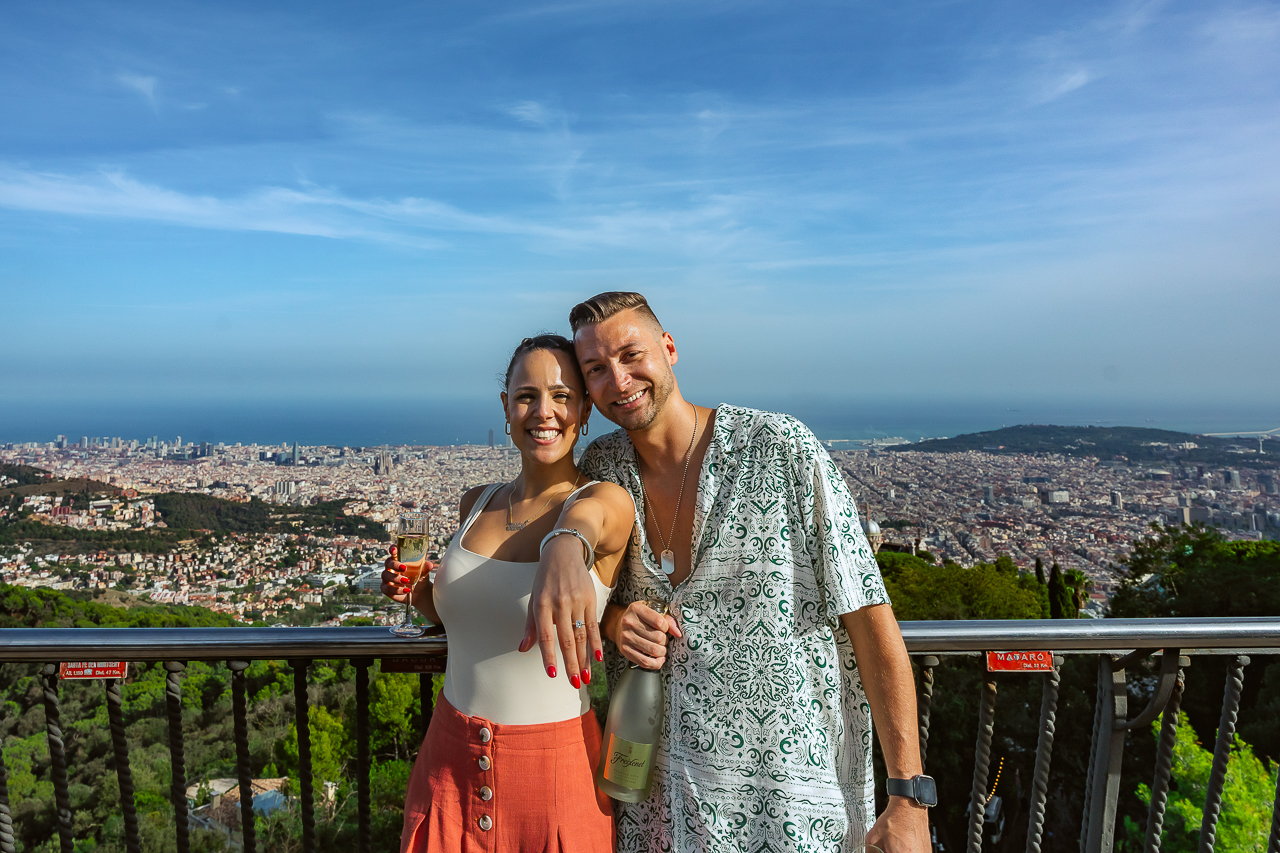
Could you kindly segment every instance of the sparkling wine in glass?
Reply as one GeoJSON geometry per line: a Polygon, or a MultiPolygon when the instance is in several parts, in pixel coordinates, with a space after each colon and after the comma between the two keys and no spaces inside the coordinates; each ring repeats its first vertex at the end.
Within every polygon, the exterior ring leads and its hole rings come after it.
{"type": "Polygon", "coordinates": [[[394,635],[400,637],[421,637],[426,629],[413,623],[413,608],[412,601],[414,588],[424,573],[429,543],[429,527],[428,514],[421,512],[404,512],[398,518],[395,538],[397,550],[396,560],[405,567],[400,571],[408,580],[409,589],[405,602],[406,610],[404,620],[389,630],[394,635]]]}

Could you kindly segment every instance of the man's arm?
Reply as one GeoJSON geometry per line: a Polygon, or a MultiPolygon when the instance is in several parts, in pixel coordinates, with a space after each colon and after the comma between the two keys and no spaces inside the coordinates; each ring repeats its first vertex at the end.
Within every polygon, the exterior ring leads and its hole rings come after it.
{"type": "MultiPolygon", "coordinates": [[[[840,616],[852,643],[864,690],[871,708],[874,726],[882,748],[889,778],[909,779],[921,773],[917,711],[911,663],[890,605],[877,603],[840,616]]],[[[873,844],[887,853],[928,853],[931,847],[926,809],[903,797],[890,796],[887,807],[865,838],[869,850],[873,844]]]]}

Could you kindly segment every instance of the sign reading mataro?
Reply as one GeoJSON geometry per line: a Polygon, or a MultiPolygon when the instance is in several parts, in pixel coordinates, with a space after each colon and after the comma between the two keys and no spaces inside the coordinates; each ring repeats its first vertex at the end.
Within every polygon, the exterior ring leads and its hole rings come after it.
{"type": "Polygon", "coordinates": [[[990,651],[986,653],[987,667],[988,672],[1050,672],[1053,667],[1053,653],[1049,651],[990,651]]]}
{"type": "Polygon", "coordinates": [[[62,662],[60,666],[59,678],[64,679],[99,679],[126,678],[128,662],[62,662]]]}

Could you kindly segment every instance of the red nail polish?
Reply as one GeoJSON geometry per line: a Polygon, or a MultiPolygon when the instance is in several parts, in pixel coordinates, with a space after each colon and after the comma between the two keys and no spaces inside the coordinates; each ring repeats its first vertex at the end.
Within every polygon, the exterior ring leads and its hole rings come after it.
{"type": "Polygon", "coordinates": [[[584,669],[581,674],[582,682],[585,684],[590,684],[590,669],[584,669]]]}
{"type": "Polygon", "coordinates": [[[603,662],[604,658],[603,652],[597,648],[594,655],[597,662],[603,662]]]}
{"type": "Polygon", "coordinates": [[[576,675],[571,675],[570,678],[570,682],[573,688],[578,689],[581,685],[579,677],[576,675]]]}
{"type": "Polygon", "coordinates": [[[557,668],[553,665],[547,666],[547,672],[549,677],[555,678],[557,674],[557,668]]]}

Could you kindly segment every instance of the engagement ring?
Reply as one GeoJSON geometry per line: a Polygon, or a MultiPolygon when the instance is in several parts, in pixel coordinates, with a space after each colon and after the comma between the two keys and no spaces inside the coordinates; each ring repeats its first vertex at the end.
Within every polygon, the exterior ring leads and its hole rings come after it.
{"type": "Polygon", "coordinates": [[[580,629],[585,627],[585,621],[580,620],[573,622],[573,627],[576,629],[580,629]]]}

